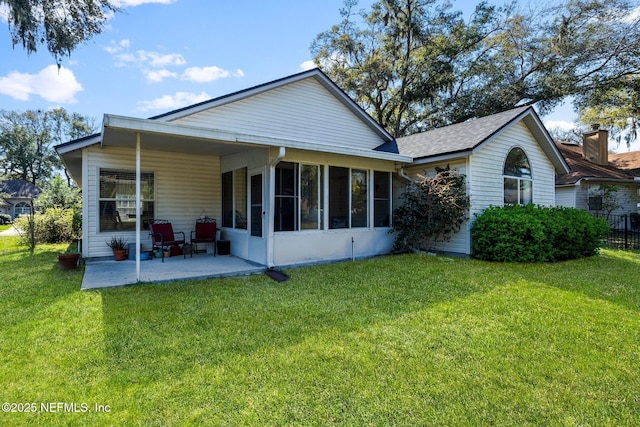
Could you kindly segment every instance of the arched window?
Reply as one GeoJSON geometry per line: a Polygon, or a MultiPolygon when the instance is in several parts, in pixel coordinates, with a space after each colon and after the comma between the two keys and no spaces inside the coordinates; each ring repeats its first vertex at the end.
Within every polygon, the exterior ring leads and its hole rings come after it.
{"type": "Polygon", "coordinates": [[[503,172],[504,178],[504,204],[527,204],[532,203],[532,176],[530,164],[528,158],[523,150],[516,147],[510,151],[506,159],[503,172]]]}
{"type": "Polygon", "coordinates": [[[27,215],[31,213],[31,209],[29,203],[24,202],[20,202],[15,205],[14,210],[14,214],[15,218],[16,218],[23,215],[27,215]]]}

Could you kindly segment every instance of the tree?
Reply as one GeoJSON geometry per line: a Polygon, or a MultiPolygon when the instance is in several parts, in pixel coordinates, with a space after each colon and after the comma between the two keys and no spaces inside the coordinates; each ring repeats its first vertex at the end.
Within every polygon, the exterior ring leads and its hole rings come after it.
{"type": "Polygon", "coordinates": [[[55,1],[45,0],[0,0],[0,6],[8,7],[8,14],[7,19],[13,46],[21,44],[29,54],[37,51],[39,45],[46,44],[47,49],[56,59],[59,65],[62,56],[68,56],[73,49],[93,36],[102,32],[105,23],[110,13],[118,11],[117,2],[110,0],[59,0],[55,1]]]}
{"type": "Polygon", "coordinates": [[[466,218],[469,206],[469,198],[466,193],[465,176],[455,171],[451,171],[448,166],[444,169],[436,168],[437,174],[433,177],[421,176],[418,181],[410,183],[407,189],[401,196],[402,204],[393,211],[393,232],[397,233],[394,245],[395,250],[400,251],[422,249],[429,249],[433,243],[450,239],[453,234],[458,231],[466,218]]]}
{"type": "Polygon", "coordinates": [[[62,178],[58,175],[55,175],[49,182],[45,184],[43,190],[36,200],[36,207],[39,212],[46,212],[46,210],[52,208],[75,209],[79,209],[81,206],[81,197],[80,190],[74,187],[68,186],[62,178]]]}
{"type": "Polygon", "coordinates": [[[55,169],[61,166],[60,160],[53,149],[53,145],[93,133],[95,129],[92,119],[74,113],[70,114],[61,108],[46,111],[38,110],[30,110],[22,113],[14,111],[0,111],[0,168],[2,172],[12,178],[25,180],[37,185],[52,176],[55,169]]]}
{"type": "Polygon", "coordinates": [[[445,94],[456,82],[456,67],[455,58],[471,50],[496,27],[494,8],[480,3],[469,24],[465,23],[461,13],[452,11],[449,4],[438,5],[435,0],[398,0],[380,1],[374,4],[370,13],[354,12],[357,0],[347,0],[341,13],[343,21],[328,31],[319,34],[311,48],[316,64],[345,90],[381,124],[396,136],[407,134],[423,126],[434,127],[447,123],[446,112],[451,106],[445,94]],[[363,28],[358,27],[358,19],[362,22],[363,28]]]}
{"type": "Polygon", "coordinates": [[[626,0],[568,0],[538,9],[518,7],[516,3],[498,9],[481,2],[466,22],[461,12],[453,11],[449,3],[436,0],[380,0],[373,5],[370,12],[353,13],[357,0],[346,0],[342,23],[318,35],[311,48],[316,64],[395,136],[399,136],[502,111],[516,106],[537,104],[543,114],[570,95],[581,96],[603,87],[612,87],[640,71],[640,27],[637,19],[628,20],[634,6],[626,0]]]}
{"type": "Polygon", "coordinates": [[[592,91],[578,100],[578,105],[580,109],[580,121],[586,125],[597,123],[610,129],[610,134],[616,141],[619,146],[624,143],[629,150],[632,142],[637,141],[640,131],[640,74],[626,78],[615,85],[592,91]]]}

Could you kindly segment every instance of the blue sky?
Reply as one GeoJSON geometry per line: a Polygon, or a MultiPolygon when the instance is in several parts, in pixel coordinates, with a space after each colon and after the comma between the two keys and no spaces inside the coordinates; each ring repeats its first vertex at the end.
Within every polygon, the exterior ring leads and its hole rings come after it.
{"type": "MultiPolygon", "coordinates": [[[[62,68],[58,71],[53,57],[42,47],[37,53],[29,55],[20,46],[12,47],[6,21],[6,11],[0,11],[0,109],[12,110],[43,109],[61,106],[68,110],[101,119],[104,113],[141,117],[147,117],[280,78],[302,71],[312,58],[309,47],[317,34],[340,22],[339,9],[343,7],[343,0],[122,0],[123,12],[110,17],[106,30],[75,50],[70,57],[64,59],[62,68]]],[[[573,121],[572,109],[569,105],[544,119],[573,121]]],[[[471,11],[476,1],[454,1],[454,7],[471,11]]],[[[358,8],[368,9],[375,0],[360,0],[358,8]]]]}

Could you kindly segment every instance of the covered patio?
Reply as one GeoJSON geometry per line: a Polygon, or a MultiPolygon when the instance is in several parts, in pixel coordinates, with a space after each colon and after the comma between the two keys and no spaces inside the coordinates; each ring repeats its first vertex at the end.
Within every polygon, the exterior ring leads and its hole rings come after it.
{"type": "Polygon", "coordinates": [[[120,286],[139,283],[160,283],[181,280],[236,276],[262,273],[266,267],[230,255],[214,257],[210,254],[194,254],[193,258],[178,256],[166,258],[164,264],[158,259],[140,261],[140,282],[136,277],[136,260],[119,261],[99,259],[88,259],[85,265],[85,271],[82,283],[81,289],[86,290],[120,286]]]}

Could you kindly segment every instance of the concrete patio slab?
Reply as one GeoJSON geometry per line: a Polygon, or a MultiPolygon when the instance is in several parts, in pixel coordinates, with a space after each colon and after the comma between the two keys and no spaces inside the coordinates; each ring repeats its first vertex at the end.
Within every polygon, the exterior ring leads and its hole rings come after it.
{"type": "Polygon", "coordinates": [[[159,258],[140,262],[140,282],[136,282],[136,263],[132,260],[119,261],[109,260],[87,260],[81,289],[94,289],[127,285],[146,282],[165,282],[181,280],[256,274],[264,272],[266,267],[229,255],[215,257],[209,254],[196,254],[191,259],[188,255],[186,259],[181,256],[166,258],[164,264],[159,258]]]}

